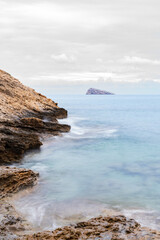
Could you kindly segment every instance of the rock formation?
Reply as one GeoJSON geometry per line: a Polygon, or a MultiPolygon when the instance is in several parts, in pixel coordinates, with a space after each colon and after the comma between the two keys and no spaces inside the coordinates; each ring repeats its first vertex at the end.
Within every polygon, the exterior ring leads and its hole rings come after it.
{"type": "Polygon", "coordinates": [[[101,90],[93,88],[92,88],[88,89],[88,91],[86,93],[86,95],[115,95],[113,93],[101,90]]]}
{"type": "MultiPolygon", "coordinates": [[[[67,117],[67,112],[64,108],[59,108],[55,102],[38,93],[34,90],[25,86],[18,80],[14,78],[9,74],[1,70],[0,71],[0,165],[2,165],[20,161],[27,150],[40,147],[42,144],[40,138],[42,139],[44,135],[54,136],[70,130],[70,126],[63,124],[59,124],[57,119],[67,117]]],[[[30,170],[23,169],[4,166],[0,166],[0,240],[15,239],[17,235],[26,230],[31,230],[31,226],[16,212],[10,201],[9,197],[23,189],[34,186],[37,182],[38,174],[30,170]]]]}
{"type": "Polygon", "coordinates": [[[39,147],[42,145],[39,136],[45,134],[57,135],[63,132],[67,132],[70,130],[70,126],[61,124],[58,123],[57,119],[67,117],[67,112],[64,108],[59,108],[55,102],[32,89],[23,85],[20,81],[14,78],[9,74],[1,70],[0,71],[0,136],[0,164],[8,164],[8,163],[20,161],[24,154],[27,150],[39,147]]]}
{"type": "Polygon", "coordinates": [[[7,167],[1,166],[0,169],[0,240],[16,239],[19,234],[24,231],[31,230],[31,227],[27,221],[20,216],[19,215],[15,210],[13,206],[9,202],[9,198],[7,197],[11,197],[14,194],[26,188],[34,186],[36,184],[38,176],[38,173],[33,172],[33,171],[20,168],[11,167],[7,167]]]}
{"type": "Polygon", "coordinates": [[[0,197],[1,199],[5,197],[11,196],[13,194],[18,192],[19,191],[28,187],[32,187],[36,182],[39,174],[34,172],[31,170],[27,170],[22,168],[8,167],[3,166],[1,167],[0,168],[0,197]]]}
{"type": "Polygon", "coordinates": [[[18,238],[18,240],[22,239],[25,240],[38,240],[42,239],[53,240],[71,240],[69,239],[76,240],[94,240],[92,239],[98,240],[102,239],[113,240],[126,240],[130,239],[135,240],[137,239],[142,240],[156,240],[160,239],[160,233],[156,231],[150,231],[150,230],[146,228],[142,228],[135,220],[131,219],[127,219],[122,215],[119,216],[101,217],[90,219],[89,221],[85,222],[81,222],[77,224],[72,226],[68,226],[61,228],[56,229],[55,231],[49,232],[43,232],[37,233],[30,235],[23,236],[23,238],[18,238]]]}

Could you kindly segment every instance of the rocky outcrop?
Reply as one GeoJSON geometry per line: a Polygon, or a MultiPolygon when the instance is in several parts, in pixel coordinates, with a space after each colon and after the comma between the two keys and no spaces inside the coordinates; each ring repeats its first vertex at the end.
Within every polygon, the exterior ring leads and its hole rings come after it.
{"type": "Polygon", "coordinates": [[[0,129],[1,134],[0,151],[0,164],[8,164],[13,162],[17,162],[21,160],[25,152],[28,150],[40,147],[42,144],[43,143],[39,140],[39,136],[35,134],[24,132],[20,131],[20,132],[13,130],[15,129],[9,128],[2,128],[4,129],[0,129]]]}
{"type": "Polygon", "coordinates": [[[54,121],[50,122],[46,122],[41,119],[33,117],[29,117],[31,118],[24,118],[17,120],[0,121],[0,134],[1,138],[0,145],[0,164],[4,164],[8,163],[17,162],[22,159],[23,156],[26,151],[32,149],[40,147],[43,143],[40,141],[40,137],[43,134],[55,135],[59,135],[60,133],[67,132],[70,130],[70,126],[62,124],[59,124],[57,120],[55,119],[54,121]]]}
{"type": "Polygon", "coordinates": [[[20,233],[24,231],[31,230],[31,226],[16,212],[13,206],[9,202],[7,199],[12,196],[16,193],[20,191],[33,186],[37,183],[38,173],[36,173],[30,170],[22,169],[24,168],[6,167],[0,167],[0,240],[15,239],[20,233]]]}
{"type": "Polygon", "coordinates": [[[31,231],[32,229],[29,223],[21,216],[17,213],[12,205],[8,201],[1,199],[0,200],[0,240],[13,240],[19,238],[17,237],[25,232],[23,231],[31,231]]]}
{"type": "Polygon", "coordinates": [[[49,99],[41,94],[36,92],[35,90],[25,86],[18,80],[14,78],[9,74],[1,70],[0,71],[0,93],[1,99],[0,97],[1,115],[1,119],[13,119],[17,118],[18,119],[25,116],[26,115],[30,115],[34,116],[35,115],[39,117],[45,117],[45,114],[49,116],[53,115],[56,117],[66,117],[67,115],[67,111],[58,107],[56,103],[50,99],[49,99]]]}
{"type": "Polygon", "coordinates": [[[101,90],[93,88],[92,88],[88,89],[88,91],[86,93],[86,95],[115,95],[113,93],[101,90]]]}
{"type": "Polygon", "coordinates": [[[122,215],[119,216],[101,217],[90,219],[89,221],[85,222],[81,222],[74,226],[70,226],[56,229],[55,231],[49,232],[44,232],[36,233],[32,235],[27,235],[17,239],[18,240],[22,239],[25,240],[41,240],[39,239],[48,240],[70,240],[68,239],[77,240],[83,240],[88,239],[92,240],[93,239],[98,240],[102,239],[113,240],[126,240],[131,239],[136,240],[134,239],[144,240],[148,239],[149,240],[153,240],[160,239],[160,234],[159,232],[150,230],[146,228],[142,228],[136,221],[132,219],[128,219],[122,215]]]}
{"type": "MultiPolygon", "coordinates": [[[[35,90],[25,86],[9,74],[1,70],[0,71],[0,165],[8,164],[20,161],[27,150],[38,148],[42,145],[43,136],[47,134],[47,136],[55,136],[70,130],[70,126],[58,123],[58,119],[67,117],[67,112],[64,108],[59,108],[57,103],[36,92],[35,90]]],[[[30,170],[1,166],[0,169],[0,240],[15,239],[20,233],[26,230],[31,230],[31,226],[17,213],[11,203],[9,197],[23,189],[34,186],[37,182],[38,174],[30,170]]]]}
{"type": "Polygon", "coordinates": [[[57,119],[67,117],[67,110],[58,107],[58,104],[32,89],[23,85],[20,81],[14,78],[9,74],[1,70],[0,71],[0,136],[0,164],[6,164],[14,162],[20,161],[27,150],[40,147],[42,143],[39,138],[42,137],[42,134],[48,134],[56,136],[63,132],[67,132],[70,130],[70,126],[62,124],[59,124],[57,119]]]}
{"type": "Polygon", "coordinates": [[[32,187],[37,181],[38,176],[39,174],[34,172],[31,170],[27,170],[22,168],[8,167],[2,166],[4,167],[0,167],[0,197],[1,199],[5,197],[12,196],[12,194],[16,193],[23,189],[30,187],[32,187]]]}

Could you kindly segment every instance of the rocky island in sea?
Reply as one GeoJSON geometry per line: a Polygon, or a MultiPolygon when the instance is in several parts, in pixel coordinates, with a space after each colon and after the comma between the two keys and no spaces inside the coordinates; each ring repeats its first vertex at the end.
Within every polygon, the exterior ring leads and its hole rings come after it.
{"type": "Polygon", "coordinates": [[[87,92],[86,91],[86,95],[113,95],[115,94],[107,91],[106,91],[93,88],[89,88],[87,92]]]}
{"type": "Polygon", "coordinates": [[[104,217],[102,216],[88,220],[88,221],[60,228],[53,231],[35,232],[31,224],[14,209],[11,200],[15,193],[34,186],[40,177],[38,173],[28,169],[12,167],[11,164],[22,160],[25,152],[31,149],[39,148],[46,137],[60,135],[61,133],[70,131],[70,126],[65,124],[59,124],[58,119],[67,117],[67,112],[64,108],[59,108],[57,103],[49,99],[32,89],[25,86],[9,74],[1,70],[0,71],[0,166],[0,240],[21,239],[25,240],[42,239],[62,240],[73,239],[73,240],[80,239],[122,239],[160,239],[160,232],[141,227],[139,223],[132,219],[129,219],[122,215],[104,217]]]}

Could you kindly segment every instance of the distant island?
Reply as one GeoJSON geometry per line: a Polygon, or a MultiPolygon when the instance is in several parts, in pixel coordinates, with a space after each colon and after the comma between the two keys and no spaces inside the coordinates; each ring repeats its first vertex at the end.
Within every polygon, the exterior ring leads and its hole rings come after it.
{"type": "Polygon", "coordinates": [[[92,88],[88,89],[88,91],[86,93],[86,95],[114,95],[114,93],[109,92],[97,89],[93,88],[92,88]]]}

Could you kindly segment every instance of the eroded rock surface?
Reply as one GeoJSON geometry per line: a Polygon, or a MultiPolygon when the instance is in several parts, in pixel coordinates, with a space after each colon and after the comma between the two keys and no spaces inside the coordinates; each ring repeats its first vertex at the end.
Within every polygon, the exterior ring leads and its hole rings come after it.
{"type": "Polygon", "coordinates": [[[19,234],[20,235],[23,234],[24,231],[31,231],[32,228],[31,227],[29,223],[18,214],[12,205],[7,201],[3,199],[0,199],[0,240],[8,240],[17,239],[19,234]]]}
{"type": "Polygon", "coordinates": [[[142,240],[151,240],[160,239],[160,233],[145,228],[141,228],[140,224],[138,224],[135,220],[131,219],[127,219],[122,215],[118,216],[103,217],[101,216],[97,218],[94,218],[86,222],[81,222],[74,226],[69,226],[61,228],[59,228],[54,231],[50,232],[46,232],[36,233],[32,235],[27,235],[22,238],[18,238],[18,240],[22,239],[25,240],[42,240],[40,239],[47,240],[81,240],[86,239],[90,240],[92,239],[97,240],[101,239],[108,240],[126,240],[130,239],[135,240],[137,239],[142,240]]]}
{"type": "MultiPolygon", "coordinates": [[[[0,71],[0,165],[7,165],[11,163],[20,161],[27,150],[38,148],[42,145],[41,139],[45,134],[52,136],[58,135],[63,132],[67,132],[70,130],[70,126],[63,124],[59,124],[57,119],[67,117],[67,112],[64,108],[59,108],[58,104],[32,89],[23,85],[20,81],[14,78],[9,74],[1,70],[0,71]]],[[[27,230],[31,230],[30,226],[15,210],[10,201],[10,197],[14,194],[26,188],[31,187],[37,182],[38,173],[36,173],[30,170],[6,167],[2,166],[0,168],[0,240],[15,239],[22,231],[22,235],[27,230]]]]}
{"type": "Polygon", "coordinates": [[[23,189],[34,186],[36,184],[37,180],[39,174],[27,169],[11,167],[0,167],[0,240],[14,239],[22,232],[29,230],[31,230],[31,226],[17,213],[13,206],[9,202],[8,196],[9,197],[23,189]]]}
{"type": "Polygon", "coordinates": [[[20,161],[27,150],[40,147],[43,144],[40,140],[40,135],[42,138],[42,134],[58,135],[63,132],[67,132],[70,130],[70,126],[63,124],[59,124],[57,119],[67,117],[67,110],[58,107],[58,104],[32,89],[23,85],[20,81],[14,78],[9,74],[1,70],[0,71],[0,164],[8,164],[14,162],[20,161]]]}
{"type": "Polygon", "coordinates": [[[33,170],[29,170],[22,168],[8,167],[2,166],[4,167],[0,167],[0,199],[10,196],[14,193],[16,193],[19,191],[28,187],[32,187],[37,181],[37,179],[39,175],[38,173],[31,171],[33,170]]]}
{"type": "MultiPolygon", "coordinates": [[[[50,112],[51,110],[51,114],[55,115],[56,117],[61,116],[61,109],[58,108],[57,103],[46,97],[32,89],[23,85],[20,81],[13,77],[9,74],[4,71],[0,70],[0,94],[1,118],[5,119],[7,120],[12,118],[13,119],[17,118],[22,117],[28,113],[28,114],[35,115],[39,114],[40,117],[42,112],[46,110],[46,114],[50,112]],[[56,110],[59,109],[58,111],[56,110]]],[[[63,114],[62,115],[63,117],[67,115],[67,112],[64,110],[62,110],[63,114]]]]}

